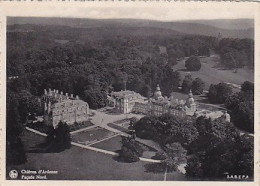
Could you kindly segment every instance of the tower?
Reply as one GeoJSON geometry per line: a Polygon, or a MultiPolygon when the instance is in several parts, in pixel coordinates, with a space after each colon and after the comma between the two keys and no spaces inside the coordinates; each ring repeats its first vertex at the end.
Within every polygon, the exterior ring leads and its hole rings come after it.
{"type": "Polygon", "coordinates": [[[186,104],[188,108],[189,108],[191,112],[195,112],[196,110],[196,104],[193,97],[193,96],[191,89],[188,95],[188,99],[187,97],[186,104]]]}
{"type": "Polygon", "coordinates": [[[155,91],[154,94],[154,99],[157,100],[162,100],[163,98],[159,85],[158,83],[155,91]]]}
{"type": "Polygon", "coordinates": [[[123,112],[124,114],[128,113],[128,98],[124,97],[123,100],[123,112]]]}
{"type": "Polygon", "coordinates": [[[226,121],[226,122],[230,122],[230,116],[227,112],[226,110],[223,115],[226,121]]]}

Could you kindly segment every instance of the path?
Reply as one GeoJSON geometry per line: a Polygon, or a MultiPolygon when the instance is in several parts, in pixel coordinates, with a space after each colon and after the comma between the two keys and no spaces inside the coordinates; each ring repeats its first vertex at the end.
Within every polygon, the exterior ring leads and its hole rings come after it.
{"type": "Polygon", "coordinates": [[[87,126],[89,127],[82,128],[78,130],[70,132],[70,134],[74,134],[88,130],[89,130],[96,127],[97,126],[93,125],[91,126],[87,126]]]}
{"type": "Polygon", "coordinates": [[[43,136],[47,137],[47,134],[43,133],[31,128],[27,127],[24,128],[27,129],[27,130],[40,135],[43,136]]]}
{"type": "Polygon", "coordinates": [[[199,105],[205,105],[213,107],[220,109],[227,110],[226,108],[218,105],[207,103],[199,103],[199,105]]]}

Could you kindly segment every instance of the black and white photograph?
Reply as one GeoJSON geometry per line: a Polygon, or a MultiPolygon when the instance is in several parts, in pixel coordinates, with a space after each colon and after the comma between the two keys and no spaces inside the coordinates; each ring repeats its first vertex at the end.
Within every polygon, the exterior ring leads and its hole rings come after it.
{"type": "Polygon", "coordinates": [[[124,181],[198,181],[255,182],[254,165],[254,120],[255,18],[253,4],[240,9],[244,5],[234,3],[226,8],[212,5],[212,11],[203,5],[191,8],[159,6],[137,8],[125,7],[102,8],[98,7],[64,9],[68,13],[63,16],[47,14],[44,16],[6,16],[6,151],[5,155],[6,165],[6,180],[26,181],[31,180],[80,180],[93,181],[97,180],[124,181]]]}

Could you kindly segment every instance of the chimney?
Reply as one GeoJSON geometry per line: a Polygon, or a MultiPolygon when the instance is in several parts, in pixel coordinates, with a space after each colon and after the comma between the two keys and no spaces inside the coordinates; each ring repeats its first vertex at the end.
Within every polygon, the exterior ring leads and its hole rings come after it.
{"type": "Polygon", "coordinates": [[[65,93],[66,97],[68,97],[68,93],[65,93]]]}
{"type": "Polygon", "coordinates": [[[59,95],[59,102],[62,102],[62,97],[63,96],[59,95]]]}
{"type": "Polygon", "coordinates": [[[48,90],[44,89],[44,95],[47,95],[47,91],[48,90]]]}
{"type": "Polygon", "coordinates": [[[47,111],[48,115],[50,113],[51,109],[51,104],[52,103],[48,102],[47,111]]]}
{"type": "Polygon", "coordinates": [[[63,91],[62,90],[60,94],[63,95],[63,91]]]}
{"type": "Polygon", "coordinates": [[[59,90],[56,90],[56,93],[59,94],[59,90]]]}
{"type": "Polygon", "coordinates": [[[79,100],[79,96],[77,95],[76,94],[76,99],[79,100]]]}
{"type": "Polygon", "coordinates": [[[48,95],[51,96],[52,96],[52,93],[50,88],[49,87],[49,91],[48,95]]]}
{"type": "Polygon", "coordinates": [[[73,94],[71,94],[71,98],[73,98],[73,94]]]}
{"type": "Polygon", "coordinates": [[[48,109],[47,104],[48,103],[44,102],[44,111],[45,113],[48,109]]]}

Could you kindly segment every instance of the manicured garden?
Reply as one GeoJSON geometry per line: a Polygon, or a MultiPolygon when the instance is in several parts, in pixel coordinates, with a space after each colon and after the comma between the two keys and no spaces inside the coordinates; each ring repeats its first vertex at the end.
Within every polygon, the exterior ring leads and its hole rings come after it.
{"type": "Polygon", "coordinates": [[[94,129],[81,132],[78,133],[74,135],[72,135],[72,141],[80,143],[88,144],[92,142],[98,141],[105,138],[115,135],[115,133],[99,127],[94,128],[94,129]]]}

